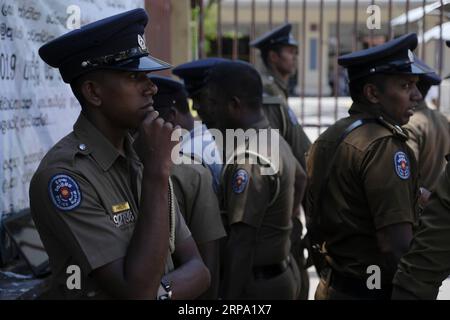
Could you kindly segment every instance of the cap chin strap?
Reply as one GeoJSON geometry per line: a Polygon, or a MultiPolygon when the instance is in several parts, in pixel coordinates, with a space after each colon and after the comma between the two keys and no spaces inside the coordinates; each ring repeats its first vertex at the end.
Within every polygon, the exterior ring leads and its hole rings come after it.
{"type": "Polygon", "coordinates": [[[126,50],[113,54],[90,59],[81,62],[81,65],[83,68],[92,67],[108,66],[129,60],[136,59],[145,56],[149,55],[149,51],[145,48],[139,47],[136,47],[126,50]]]}
{"type": "MultiPolygon", "coordinates": [[[[393,61],[386,64],[373,67],[368,70],[356,75],[352,75],[350,82],[361,79],[361,78],[372,75],[392,72],[399,71],[403,71],[400,69],[404,69],[410,67],[413,62],[412,62],[408,60],[395,60],[397,61],[393,61]]],[[[405,72],[410,72],[410,68],[409,70],[405,70],[405,72]]]]}

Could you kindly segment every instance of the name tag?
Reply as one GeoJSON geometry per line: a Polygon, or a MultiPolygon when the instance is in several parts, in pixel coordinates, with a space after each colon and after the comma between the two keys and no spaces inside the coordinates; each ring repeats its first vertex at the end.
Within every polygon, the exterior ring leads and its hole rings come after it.
{"type": "Polygon", "coordinates": [[[112,212],[115,213],[116,213],[131,209],[128,202],[124,202],[112,206],[112,212]]]}
{"type": "Polygon", "coordinates": [[[114,215],[113,216],[113,221],[116,226],[117,227],[121,227],[125,225],[127,225],[131,223],[134,223],[136,219],[132,211],[131,210],[127,210],[114,215]]]}

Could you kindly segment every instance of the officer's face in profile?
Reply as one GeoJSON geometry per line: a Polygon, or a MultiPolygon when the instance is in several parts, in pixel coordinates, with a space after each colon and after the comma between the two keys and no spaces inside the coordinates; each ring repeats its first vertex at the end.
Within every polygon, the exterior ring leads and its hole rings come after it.
{"type": "Polygon", "coordinates": [[[413,115],[414,109],[422,99],[422,97],[416,85],[418,81],[418,76],[412,75],[386,75],[384,78],[384,87],[382,91],[378,90],[376,98],[378,99],[378,103],[381,105],[383,112],[397,124],[402,125],[406,124],[411,116],[413,115]]]}
{"type": "Polygon", "coordinates": [[[215,122],[213,117],[212,110],[209,104],[208,93],[209,92],[208,88],[205,88],[191,96],[191,98],[193,102],[193,108],[198,114],[203,123],[209,128],[215,128],[215,122]]]}
{"type": "Polygon", "coordinates": [[[271,51],[271,58],[272,64],[278,71],[282,75],[290,75],[294,74],[297,68],[297,59],[298,51],[297,47],[293,46],[283,46],[277,51],[279,52],[271,51]]]}
{"type": "Polygon", "coordinates": [[[237,110],[231,107],[232,101],[223,94],[223,89],[220,83],[210,82],[208,86],[208,104],[210,105],[213,112],[210,114],[214,117],[213,119],[215,127],[214,128],[218,129],[224,133],[225,133],[226,129],[234,129],[236,126],[236,121],[235,117],[240,117],[236,114],[237,110]]]}
{"type": "Polygon", "coordinates": [[[157,93],[157,87],[147,76],[147,72],[135,72],[104,70],[103,78],[101,82],[96,83],[96,88],[95,92],[99,105],[97,106],[104,115],[117,126],[126,129],[136,129],[152,109],[153,101],[152,96],[157,93]]]}

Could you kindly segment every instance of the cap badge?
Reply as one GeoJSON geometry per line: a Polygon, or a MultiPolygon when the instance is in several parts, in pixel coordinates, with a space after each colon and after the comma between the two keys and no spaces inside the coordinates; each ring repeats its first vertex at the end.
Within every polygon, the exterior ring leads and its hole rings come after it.
{"type": "Polygon", "coordinates": [[[414,61],[414,55],[412,51],[410,50],[408,50],[408,54],[409,60],[412,64],[414,61]]]}
{"type": "Polygon", "coordinates": [[[139,46],[142,50],[146,50],[147,49],[146,46],[144,38],[139,34],[138,35],[138,42],[139,46]]]}

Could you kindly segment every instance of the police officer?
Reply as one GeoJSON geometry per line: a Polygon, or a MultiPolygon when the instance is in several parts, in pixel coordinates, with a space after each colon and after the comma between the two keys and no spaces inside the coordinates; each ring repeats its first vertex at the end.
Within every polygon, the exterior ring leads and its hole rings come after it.
{"type": "MultiPolygon", "coordinates": [[[[428,203],[420,217],[420,222],[418,230],[414,233],[414,238],[408,253],[403,256],[401,260],[393,281],[394,285],[392,296],[393,299],[436,299],[443,280],[447,278],[450,273],[450,204],[450,166],[448,161],[444,172],[440,177],[428,203]]],[[[446,46],[450,47],[450,42],[448,41],[446,46]]],[[[446,155],[447,161],[449,160],[449,155],[446,155]]]]}
{"type": "MultiPolygon", "coordinates": [[[[247,63],[230,61],[216,65],[211,71],[208,81],[208,103],[213,109],[212,117],[219,130],[225,135],[226,129],[245,129],[248,136],[239,138],[237,144],[232,143],[233,148],[225,150],[225,163],[222,175],[222,204],[226,214],[228,236],[224,254],[223,299],[295,299],[298,294],[299,273],[295,260],[290,258],[290,234],[292,227],[292,215],[295,206],[299,206],[305,186],[305,173],[293,156],[288,145],[277,132],[269,129],[269,125],[261,108],[262,100],[262,83],[259,75],[253,67],[247,63]],[[267,129],[269,137],[273,134],[279,150],[278,154],[272,153],[273,145],[268,146],[267,152],[260,152],[261,144],[256,143],[263,131],[267,129]],[[304,181],[298,202],[294,203],[295,182],[296,176],[304,181]],[[250,158],[252,162],[238,160],[250,158]],[[254,151],[255,142],[260,148],[254,151]]],[[[235,139],[227,134],[225,138],[227,146],[235,139]]]]}
{"type": "MultiPolygon", "coordinates": [[[[420,76],[417,86],[422,95],[423,99],[415,109],[414,114],[403,128],[408,132],[409,137],[408,144],[414,152],[419,168],[420,186],[428,190],[433,190],[437,182],[438,178],[442,173],[446,165],[445,155],[450,152],[450,127],[447,119],[439,110],[435,110],[428,107],[425,98],[430,88],[441,83],[441,78],[434,72],[420,76]]],[[[417,59],[417,63],[427,68],[423,61],[417,59]]]]}
{"type": "Polygon", "coordinates": [[[401,255],[407,251],[412,236],[413,226],[416,220],[418,191],[417,181],[418,171],[413,152],[406,144],[407,136],[400,126],[406,124],[422,97],[416,86],[418,75],[430,72],[416,63],[413,51],[417,45],[417,34],[408,34],[381,45],[339,57],[338,63],[348,69],[350,82],[349,86],[353,102],[347,118],[341,119],[324,132],[313,145],[307,158],[308,187],[307,196],[307,213],[310,217],[309,231],[316,246],[324,256],[322,275],[316,294],[316,299],[389,299],[391,294],[391,282],[401,255]]]}
{"type": "Polygon", "coordinates": [[[150,56],[144,42],[144,31],[148,18],[144,9],[136,9],[86,25],[55,39],[40,48],[39,53],[42,59],[51,66],[59,68],[63,80],[70,85],[83,108],[72,132],[57,143],[44,157],[32,179],[30,187],[30,205],[33,218],[49,256],[53,276],[50,296],[61,299],[88,298],[188,299],[197,297],[209,287],[209,274],[199,255],[193,239],[180,214],[169,178],[171,149],[174,145],[170,138],[173,130],[173,125],[161,119],[152,107],[152,97],[158,89],[146,76],[151,71],[167,69],[169,65],[150,56]],[[70,290],[67,286],[68,266],[79,266],[81,278],[81,290],[70,290]],[[137,130],[139,135],[133,147],[129,130],[137,130]]]}
{"type": "MultiPolygon", "coordinates": [[[[305,154],[308,150],[311,144],[301,125],[300,125],[294,112],[288,105],[288,98],[289,94],[288,85],[289,78],[294,74],[297,67],[297,58],[298,44],[291,33],[292,25],[287,23],[268,32],[251,42],[250,45],[259,49],[261,53],[263,64],[260,74],[262,78],[265,97],[264,100],[263,109],[271,127],[275,129],[279,129],[283,137],[290,146],[294,155],[304,169],[305,167],[305,154]]],[[[300,221],[300,211],[294,219],[294,230],[292,234],[293,252],[299,266],[302,277],[302,288],[300,294],[299,299],[307,299],[309,290],[309,280],[306,263],[303,252],[305,248],[302,238],[303,227],[300,221]]]]}
{"type": "Polygon", "coordinates": [[[260,73],[263,83],[264,93],[266,101],[264,111],[272,128],[276,129],[280,129],[283,137],[291,147],[295,156],[303,167],[305,166],[305,154],[310,146],[311,142],[304,132],[302,126],[298,123],[296,115],[288,105],[288,82],[289,78],[295,71],[297,67],[297,62],[296,58],[298,49],[298,44],[291,34],[292,25],[288,23],[272,30],[251,42],[250,46],[256,47],[260,50],[263,63],[263,68],[260,73]],[[268,97],[275,97],[278,99],[271,99],[268,97]]]}
{"type": "Polygon", "coordinates": [[[208,129],[209,128],[214,128],[214,124],[209,114],[211,113],[207,102],[206,77],[210,69],[217,64],[227,61],[226,59],[218,58],[207,58],[193,61],[182,64],[173,69],[172,73],[182,79],[186,90],[193,103],[193,108],[198,114],[204,124],[201,129],[195,128],[191,133],[194,149],[194,155],[205,165],[210,169],[213,177],[214,190],[217,192],[219,187],[222,157],[218,150],[213,138],[208,129]]]}
{"type": "MultiPolygon", "coordinates": [[[[211,286],[201,298],[208,299],[218,299],[220,254],[219,239],[226,236],[221,218],[218,200],[214,191],[211,173],[206,166],[202,165],[203,161],[198,161],[196,157],[191,157],[192,153],[183,152],[181,159],[182,163],[174,165],[170,171],[176,197],[182,214],[198,247],[200,253],[211,274],[211,286]]],[[[183,145],[191,143],[191,133],[194,129],[194,120],[190,112],[187,99],[188,99],[182,83],[166,77],[151,75],[150,79],[158,88],[158,93],[153,97],[155,109],[165,121],[178,125],[186,131],[182,138],[183,145]]]]}
{"type": "Polygon", "coordinates": [[[450,208],[449,204],[450,198],[449,192],[450,188],[450,166],[448,161],[444,172],[439,178],[435,188],[420,218],[419,226],[415,233],[409,251],[402,257],[393,281],[394,286],[393,288],[392,299],[412,299],[416,300],[421,299],[436,299],[443,281],[450,275],[450,208]]]}
{"type": "Polygon", "coordinates": [[[218,58],[212,57],[213,58],[208,58],[196,60],[179,65],[172,70],[172,73],[182,79],[189,96],[192,100],[193,104],[193,108],[208,128],[214,128],[215,126],[212,119],[208,116],[212,113],[208,110],[210,107],[207,102],[206,78],[211,68],[218,64],[228,61],[227,59],[218,58]]]}

